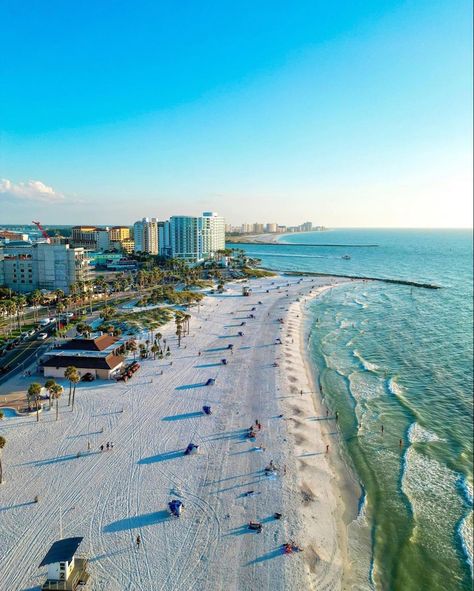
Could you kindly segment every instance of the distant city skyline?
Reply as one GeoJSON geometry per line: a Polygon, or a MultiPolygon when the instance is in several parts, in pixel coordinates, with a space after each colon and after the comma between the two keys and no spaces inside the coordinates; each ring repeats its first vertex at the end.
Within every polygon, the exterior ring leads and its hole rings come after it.
{"type": "Polygon", "coordinates": [[[36,218],[45,224],[130,224],[145,216],[193,215],[200,211],[219,211],[230,225],[277,220],[292,226],[307,220],[329,227],[472,227],[472,4],[466,0],[443,0],[402,3],[397,0],[357,3],[344,0],[334,3],[303,0],[299,3],[242,0],[238,5],[191,1],[185,6],[140,0],[122,5],[84,0],[71,12],[70,4],[53,1],[54,8],[30,1],[4,4],[0,11],[2,23],[0,77],[0,223],[25,224],[36,218]]]}

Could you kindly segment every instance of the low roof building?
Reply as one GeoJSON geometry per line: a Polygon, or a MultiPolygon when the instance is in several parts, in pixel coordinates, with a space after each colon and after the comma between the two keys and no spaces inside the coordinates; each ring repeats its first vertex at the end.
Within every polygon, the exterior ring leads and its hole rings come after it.
{"type": "Polygon", "coordinates": [[[91,355],[83,354],[70,355],[62,354],[55,355],[43,362],[44,373],[44,377],[64,378],[65,369],[70,366],[76,367],[80,376],[90,373],[96,378],[101,379],[109,379],[119,370],[123,367],[125,360],[124,356],[111,354],[105,356],[92,353],[91,355]]]}
{"type": "Polygon", "coordinates": [[[108,334],[104,334],[94,338],[75,338],[66,342],[59,347],[60,350],[92,351],[103,351],[121,341],[121,339],[108,334]]]}

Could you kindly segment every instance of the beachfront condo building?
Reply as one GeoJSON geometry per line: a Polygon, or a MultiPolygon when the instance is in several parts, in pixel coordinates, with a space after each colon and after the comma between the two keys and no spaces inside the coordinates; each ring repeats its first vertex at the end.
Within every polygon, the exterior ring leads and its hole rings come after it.
{"type": "Polygon", "coordinates": [[[169,223],[169,255],[173,258],[181,258],[191,263],[195,263],[207,259],[212,258],[216,252],[225,248],[225,221],[223,217],[214,212],[204,212],[201,216],[197,217],[191,216],[171,216],[169,223]]]}
{"type": "Polygon", "coordinates": [[[158,225],[159,221],[155,218],[144,218],[136,222],[135,221],[133,230],[134,236],[134,251],[137,252],[146,253],[155,255],[159,254],[158,225]]]}
{"type": "Polygon", "coordinates": [[[0,249],[0,275],[3,285],[17,292],[25,293],[38,289],[42,289],[50,291],[60,289],[68,294],[71,284],[80,281],[88,281],[91,277],[91,272],[88,255],[83,247],[72,248],[67,244],[50,244],[43,242],[33,244],[26,241],[11,242],[0,249]]]}
{"type": "Polygon", "coordinates": [[[213,257],[216,252],[225,248],[225,219],[214,212],[205,212],[200,216],[172,216],[169,220],[159,221],[155,218],[144,218],[140,221],[135,222],[134,227],[135,252],[141,252],[158,255],[169,258],[181,258],[192,264],[213,257]]]}
{"type": "Polygon", "coordinates": [[[173,258],[181,258],[191,262],[196,262],[203,259],[202,252],[202,234],[200,218],[191,216],[172,216],[170,219],[170,256],[173,258]]]}
{"type": "Polygon", "coordinates": [[[225,249],[225,220],[215,212],[204,212],[201,219],[202,229],[202,250],[203,258],[212,258],[217,251],[225,249]]]}

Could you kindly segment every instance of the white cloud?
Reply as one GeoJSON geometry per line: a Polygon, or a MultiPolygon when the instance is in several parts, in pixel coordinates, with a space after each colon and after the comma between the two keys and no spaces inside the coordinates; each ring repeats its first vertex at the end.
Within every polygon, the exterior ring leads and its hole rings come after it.
{"type": "Polygon", "coordinates": [[[0,198],[13,199],[23,201],[28,201],[44,203],[61,203],[65,201],[65,195],[56,191],[51,187],[38,180],[31,180],[24,182],[15,183],[7,179],[0,179],[0,198]]]}

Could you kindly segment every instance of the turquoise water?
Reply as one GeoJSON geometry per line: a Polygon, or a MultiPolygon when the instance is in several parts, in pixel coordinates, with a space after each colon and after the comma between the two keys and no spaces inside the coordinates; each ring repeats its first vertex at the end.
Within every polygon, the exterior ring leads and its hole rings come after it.
{"type": "Polygon", "coordinates": [[[262,258],[264,266],[280,270],[314,271],[406,279],[439,284],[442,290],[430,290],[382,283],[356,282],[331,290],[311,304],[314,315],[311,342],[312,353],[319,370],[322,390],[328,405],[340,415],[339,426],[344,449],[355,469],[366,495],[362,507],[370,534],[372,563],[369,576],[370,583],[377,589],[403,591],[444,591],[472,589],[472,431],[473,419],[472,312],[472,231],[430,230],[338,230],[327,232],[284,236],[283,241],[296,243],[379,244],[377,248],[348,248],[301,246],[247,245],[246,251],[262,258]],[[343,254],[350,254],[351,260],[342,259],[343,254]]]}

